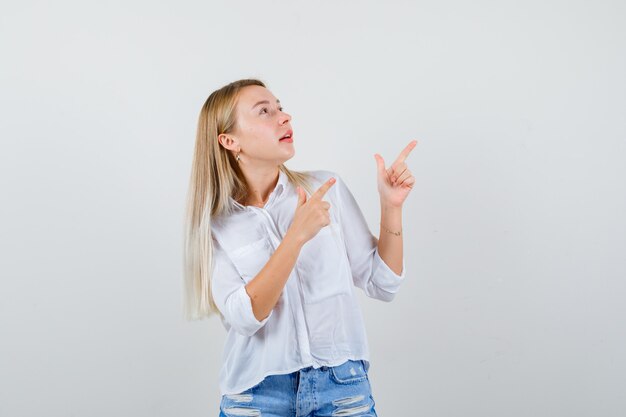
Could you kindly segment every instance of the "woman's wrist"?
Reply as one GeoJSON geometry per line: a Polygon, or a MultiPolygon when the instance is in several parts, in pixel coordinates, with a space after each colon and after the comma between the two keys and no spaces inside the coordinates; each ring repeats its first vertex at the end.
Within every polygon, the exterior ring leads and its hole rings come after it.
{"type": "Polygon", "coordinates": [[[402,228],[399,228],[399,230],[395,231],[390,230],[385,227],[382,223],[381,221],[380,224],[382,228],[385,232],[393,234],[397,236],[401,236],[402,228]]]}

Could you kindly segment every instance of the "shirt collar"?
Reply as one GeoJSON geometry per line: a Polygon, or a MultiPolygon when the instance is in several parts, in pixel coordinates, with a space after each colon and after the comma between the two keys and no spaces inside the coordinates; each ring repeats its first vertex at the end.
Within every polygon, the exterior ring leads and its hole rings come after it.
{"type": "MultiPolygon", "coordinates": [[[[268,200],[266,204],[266,207],[277,197],[282,194],[289,181],[287,175],[279,168],[279,175],[277,183],[274,190],[272,191],[268,200]]],[[[235,200],[231,197],[228,198],[231,204],[240,209],[245,209],[248,207],[241,204],[235,200]]]]}

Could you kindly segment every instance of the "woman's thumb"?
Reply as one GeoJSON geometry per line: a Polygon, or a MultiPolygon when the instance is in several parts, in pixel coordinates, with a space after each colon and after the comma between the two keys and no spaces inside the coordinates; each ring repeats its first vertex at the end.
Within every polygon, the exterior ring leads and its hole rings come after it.
{"type": "Polygon", "coordinates": [[[306,202],[306,194],[304,193],[303,192],[301,187],[297,185],[298,199],[297,207],[299,207],[306,202]]]}

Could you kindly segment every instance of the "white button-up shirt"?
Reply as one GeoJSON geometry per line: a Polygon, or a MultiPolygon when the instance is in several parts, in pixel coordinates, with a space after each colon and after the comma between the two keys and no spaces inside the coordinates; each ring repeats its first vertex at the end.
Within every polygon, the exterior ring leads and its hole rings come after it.
{"type": "Polygon", "coordinates": [[[211,284],[213,297],[222,315],[222,323],[227,332],[223,353],[223,362],[220,374],[220,390],[222,395],[239,393],[261,382],[267,375],[290,373],[305,367],[336,366],[349,359],[364,359],[369,369],[369,351],[364,322],[355,292],[355,286],[362,289],[367,296],[387,302],[392,300],[405,276],[404,259],[401,275],[397,275],[384,263],[377,250],[378,239],[371,233],[356,200],[337,173],[326,170],[309,171],[314,176],[313,191],[317,189],[332,176],[337,180],[322,198],[330,203],[330,224],[321,228],[318,234],[304,244],[277,303],[267,318],[259,322],[254,315],[250,298],[244,287],[262,269],[282,240],[294,217],[298,197],[295,187],[279,169],[279,179],[264,208],[242,205],[230,198],[235,210],[232,215],[214,218],[211,224],[214,242],[214,266],[211,284]]]}

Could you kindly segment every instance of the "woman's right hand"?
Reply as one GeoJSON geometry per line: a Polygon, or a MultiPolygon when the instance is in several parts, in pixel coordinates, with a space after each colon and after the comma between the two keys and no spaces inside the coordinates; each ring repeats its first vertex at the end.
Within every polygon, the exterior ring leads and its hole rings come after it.
{"type": "Polygon", "coordinates": [[[318,233],[321,228],[330,224],[330,215],[329,213],[330,203],[322,199],[331,186],[337,181],[332,177],[307,199],[306,193],[301,187],[297,187],[298,197],[298,201],[293,220],[288,231],[294,234],[299,241],[303,244],[314,237],[318,233]]]}

